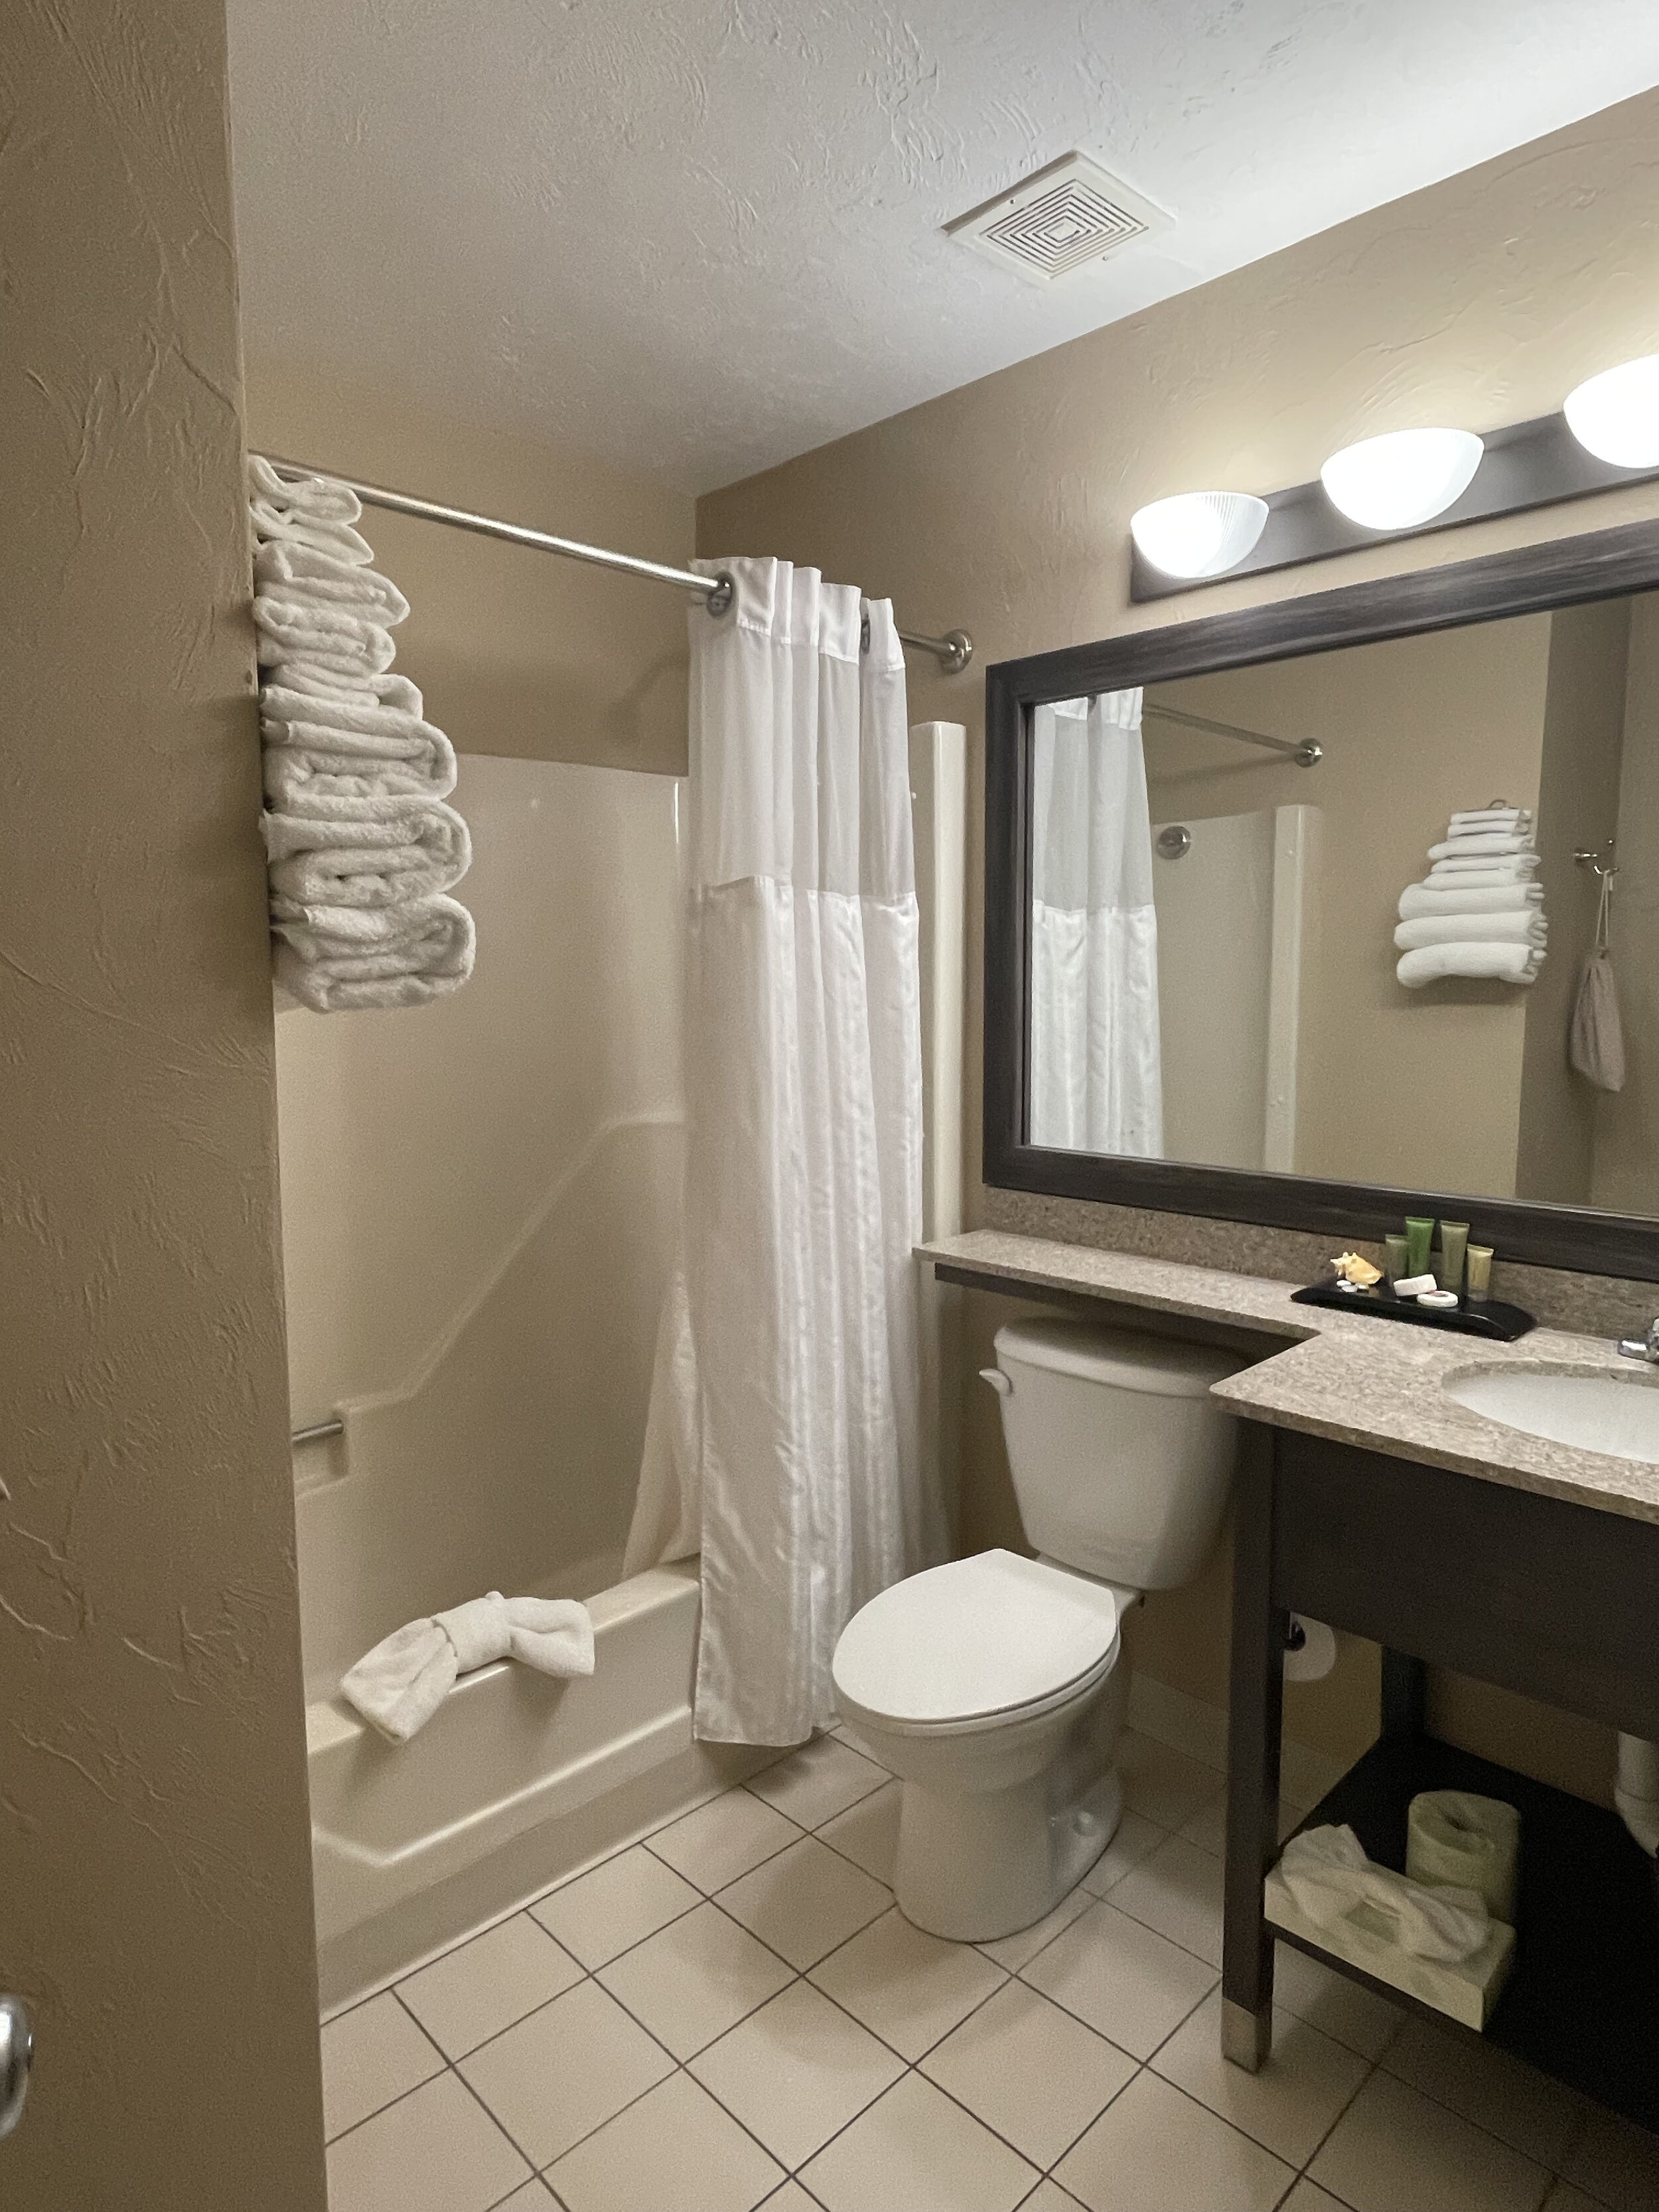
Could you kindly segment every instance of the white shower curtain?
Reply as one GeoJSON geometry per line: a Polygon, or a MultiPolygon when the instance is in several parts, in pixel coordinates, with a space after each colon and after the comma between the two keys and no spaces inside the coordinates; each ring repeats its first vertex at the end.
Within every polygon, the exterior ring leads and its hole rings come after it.
{"type": "Polygon", "coordinates": [[[890,607],[780,561],[722,562],[738,586],[733,610],[721,619],[691,612],[684,1259],[665,1307],[628,1570],[701,1549],[703,1602],[696,1698],[696,1732],[708,1741],[795,1743],[834,1716],[829,1667],[840,1629],[868,1597],[940,1553],[942,1518],[921,1474],[915,1243],[921,1234],[922,1113],[919,973],[903,664],[890,607]]]}
{"type": "Polygon", "coordinates": [[[1033,714],[1032,859],[1029,1139],[1038,1146],[1147,1157],[1162,1156],[1163,1127],[1157,947],[1150,823],[1140,725],[1142,695],[1139,688],[1036,707],[1033,714]]]}

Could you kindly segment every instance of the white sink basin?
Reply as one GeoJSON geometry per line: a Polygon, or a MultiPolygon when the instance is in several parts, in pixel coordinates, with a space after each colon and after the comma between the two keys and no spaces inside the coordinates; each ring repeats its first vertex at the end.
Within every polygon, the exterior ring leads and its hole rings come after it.
{"type": "Polygon", "coordinates": [[[1455,1401],[1498,1423],[1548,1440],[1623,1458],[1659,1463],[1659,1376],[1638,1370],[1626,1374],[1562,1372],[1539,1369],[1470,1370],[1449,1376],[1443,1386],[1455,1401]]]}

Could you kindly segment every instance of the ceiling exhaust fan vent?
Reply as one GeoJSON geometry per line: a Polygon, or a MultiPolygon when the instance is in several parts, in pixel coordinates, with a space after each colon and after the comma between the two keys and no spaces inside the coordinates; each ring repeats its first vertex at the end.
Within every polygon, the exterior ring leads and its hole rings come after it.
{"type": "Polygon", "coordinates": [[[1082,153],[1073,152],[1050,164],[1014,188],[945,225],[946,233],[1033,281],[1045,283],[1072,273],[1170,223],[1170,217],[1082,153]]]}

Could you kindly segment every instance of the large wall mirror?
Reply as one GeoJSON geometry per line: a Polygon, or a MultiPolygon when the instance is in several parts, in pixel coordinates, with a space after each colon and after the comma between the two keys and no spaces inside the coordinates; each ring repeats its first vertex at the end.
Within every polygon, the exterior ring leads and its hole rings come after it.
{"type": "Polygon", "coordinates": [[[1659,526],[1642,525],[1005,664],[988,673],[986,1179],[989,1183],[1346,1234],[1380,1234],[1408,1209],[1468,1213],[1510,1258],[1659,1278],[1659,526]],[[1607,947],[1583,1007],[1587,959],[1607,947]]]}

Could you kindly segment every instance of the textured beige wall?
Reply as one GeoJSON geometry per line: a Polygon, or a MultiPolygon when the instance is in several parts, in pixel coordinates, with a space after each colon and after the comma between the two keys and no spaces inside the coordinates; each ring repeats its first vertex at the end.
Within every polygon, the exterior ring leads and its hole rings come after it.
{"type": "MultiPolygon", "coordinates": [[[[1600,368],[1659,348],[1659,229],[1651,220],[1659,160],[1659,93],[1648,94],[1109,327],[701,501],[699,550],[774,553],[891,595],[908,628],[968,627],[976,641],[975,672],[953,682],[911,656],[910,714],[963,719],[970,728],[966,1216],[983,1218],[978,1177],[982,952],[982,667],[989,662],[1659,514],[1659,487],[1644,486],[1140,607],[1128,605],[1128,516],[1144,501],[1188,487],[1268,489],[1307,481],[1336,446],[1382,429],[1449,420],[1480,430],[1554,410],[1574,383],[1600,368]]],[[[964,1524],[969,1531],[1007,1527],[1007,1479],[996,1428],[971,1398],[963,1475],[964,1524]]],[[[1359,1651],[1321,1689],[1333,1749],[1364,1740],[1374,1710],[1367,1654],[1359,1651]]],[[[1225,1651],[1214,1613],[1190,1626],[1191,1676],[1221,1694],[1225,1651]]],[[[1537,1763],[1565,1779],[1587,1770],[1582,1729],[1563,1720],[1556,1749],[1541,1729],[1531,1738],[1537,1763]]]]}
{"type": "MultiPolygon", "coordinates": [[[[686,745],[686,598],[665,586],[379,509],[364,526],[382,565],[410,599],[412,615],[397,633],[398,666],[418,684],[459,750],[684,773],[686,745]]],[[[498,434],[422,407],[390,386],[363,386],[302,366],[252,357],[246,368],[248,446],[563,537],[679,565],[692,554],[694,501],[643,475],[624,474],[574,451],[498,434]]]]}
{"type": "Polygon", "coordinates": [[[1397,982],[1393,933],[1401,889],[1426,872],[1428,846],[1443,837],[1449,812],[1501,794],[1515,805],[1535,805],[1542,740],[1551,617],[1536,616],[1264,665],[1152,688],[1148,698],[1267,732],[1320,740],[1325,758],[1310,771],[1242,745],[1151,719],[1146,743],[1149,793],[1158,822],[1304,802],[1321,810],[1302,1041],[1296,1169],[1305,1175],[1513,1196],[1528,994],[1498,983],[1450,980],[1413,992],[1397,982]]]}
{"type": "MultiPolygon", "coordinates": [[[[1584,957],[1593,942],[1599,883],[1591,872],[1573,863],[1573,850],[1600,846],[1617,832],[1632,600],[1618,599],[1559,611],[1551,617],[1549,667],[1536,836],[1541,857],[1539,875],[1549,921],[1549,956],[1526,1002],[1516,1195],[1566,1203],[1591,1201],[1596,1094],[1570,1066],[1566,1044],[1584,957]]],[[[1650,1181],[1647,1205],[1659,1206],[1659,1178],[1650,1181]]]]}
{"type": "Polygon", "coordinates": [[[324,2191],[309,1861],[276,1232],[271,1023],[240,471],[235,287],[226,137],[222,0],[13,0],[0,34],[0,130],[8,185],[0,353],[9,518],[0,550],[0,1054],[6,1134],[0,1184],[4,1363],[0,1562],[0,1979],[31,2001],[39,2029],[35,2090],[21,2130],[0,2148],[0,2199],[42,2212],[134,2207],[322,2212],[324,2191]]]}

